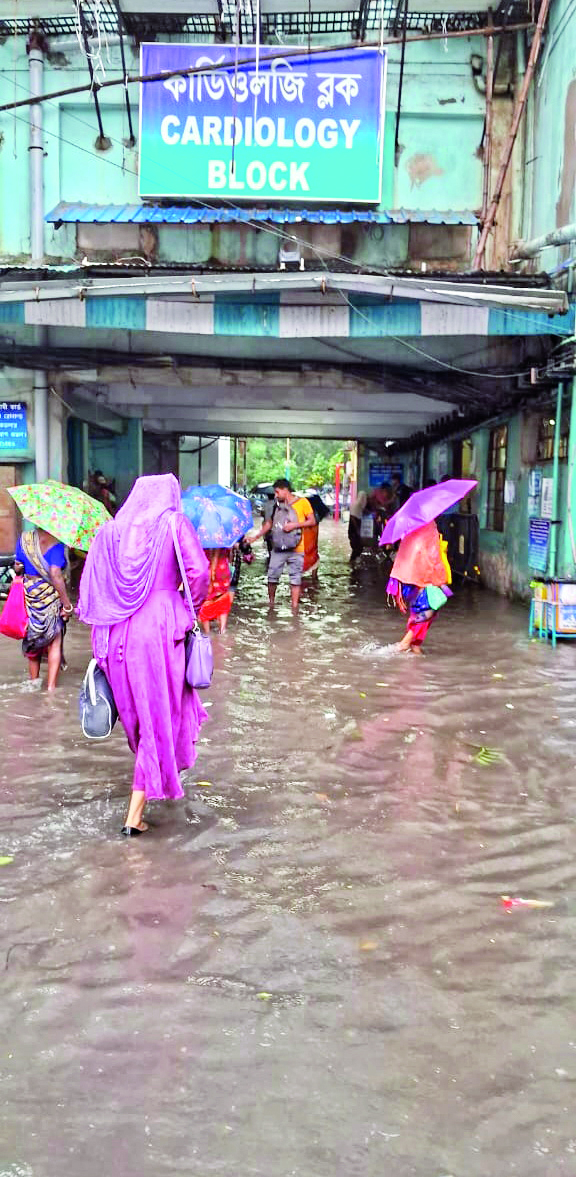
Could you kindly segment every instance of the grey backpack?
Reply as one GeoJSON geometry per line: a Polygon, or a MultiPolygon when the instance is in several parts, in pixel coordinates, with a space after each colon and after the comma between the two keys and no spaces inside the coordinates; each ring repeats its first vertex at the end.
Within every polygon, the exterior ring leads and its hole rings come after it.
{"type": "Polygon", "coordinates": [[[302,532],[300,528],[286,533],[283,529],[286,522],[292,523],[299,522],[298,516],[293,507],[286,503],[276,503],[272,516],[272,529],[271,534],[272,546],[275,551],[290,551],[295,549],[300,543],[302,536],[302,532]]]}

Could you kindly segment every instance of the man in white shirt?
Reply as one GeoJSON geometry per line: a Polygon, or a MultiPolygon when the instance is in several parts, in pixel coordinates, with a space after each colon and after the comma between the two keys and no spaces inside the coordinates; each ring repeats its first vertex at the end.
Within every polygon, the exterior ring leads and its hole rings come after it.
{"type": "Polygon", "coordinates": [[[350,563],[354,562],[362,553],[363,547],[363,543],[361,535],[361,523],[363,515],[367,511],[369,504],[369,498],[367,492],[361,491],[357,496],[350,508],[348,531],[348,536],[351,549],[350,563]]]}

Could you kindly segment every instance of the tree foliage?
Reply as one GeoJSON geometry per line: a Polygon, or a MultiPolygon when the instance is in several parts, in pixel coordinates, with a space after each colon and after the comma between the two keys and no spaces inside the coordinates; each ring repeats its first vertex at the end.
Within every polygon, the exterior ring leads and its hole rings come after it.
{"type": "MultiPolygon", "coordinates": [[[[324,484],[334,484],[336,463],[343,461],[344,449],[344,442],[298,439],[290,441],[290,479],[295,489],[302,491],[313,486],[321,488],[324,484]]],[[[250,438],[247,442],[247,454],[246,477],[248,490],[261,483],[274,482],[275,479],[286,476],[286,439],[250,438]]]]}

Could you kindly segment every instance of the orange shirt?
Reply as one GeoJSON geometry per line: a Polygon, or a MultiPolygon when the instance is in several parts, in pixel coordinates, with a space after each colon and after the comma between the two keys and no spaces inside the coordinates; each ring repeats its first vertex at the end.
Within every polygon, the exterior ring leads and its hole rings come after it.
{"type": "MultiPolygon", "coordinates": [[[[308,516],[314,513],[309,501],[305,497],[300,497],[290,504],[297,515],[300,523],[303,523],[308,516]]],[[[304,553],[305,547],[303,533],[300,542],[294,550],[295,554],[304,553]]]]}

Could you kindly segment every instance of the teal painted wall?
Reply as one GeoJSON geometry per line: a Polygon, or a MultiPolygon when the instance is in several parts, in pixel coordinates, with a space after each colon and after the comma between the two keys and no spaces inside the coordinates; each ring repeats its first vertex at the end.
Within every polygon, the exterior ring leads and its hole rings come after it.
{"type": "MultiPolygon", "coordinates": [[[[530,96],[527,124],[526,173],[530,189],[522,235],[527,238],[547,233],[557,227],[576,221],[576,6],[572,0],[554,0],[549,16],[548,27],[536,80],[530,96]]],[[[538,261],[542,268],[551,269],[561,260],[558,249],[545,249],[538,261]]],[[[571,255],[576,254],[576,248],[572,246],[571,255]]]]}
{"type": "MultiPolygon", "coordinates": [[[[394,129],[399,69],[399,50],[391,49],[388,75],[382,206],[421,210],[476,210],[481,202],[482,169],[477,154],[482,132],[485,103],[471,81],[470,54],[484,52],[484,39],[472,36],[461,39],[414,44],[408,48],[404,81],[398,167],[394,167],[394,129]]],[[[105,204],[138,201],[138,147],[129,148],[127,117],[120,89],[99,92],[105,131],[112,144],[105,152],[95,148],[98,131],[93,102],[88,93],[44,104],[45,140],[45,207],[47,212],[61,200],[105,204]]],[[[28,111],[24,108],[0,115],[0,258],[24,258],[29,250],[28,221],[28,111]]],[[[23,37],[0,44],[0,102],[28,95],[28,62],[23,37]]],[[[68,52],[66,65],[60,56],[45,63],[45,92],[86,83],[87,71],[79,52],[68,52]]],[[[76,251],[75,226],[65,226],[58,230],[46,225],[46,253],[54,258],[72,260],[76,251]]],[[[193,230],[198,240],[190,256],[190,246],[183,246],[185,259],[195,260],[195,251],[208,248],[203,227],[193,230]]],[[[266,261],[269,245],[263,233],[255,249],[255,260],[266,261]]],[[[117,49],[111,49],[107,77],[121,69],[117,49]]],[[[138,106],[138,87],[129,90],[136,118],[138,106]]],[[[129,68],[137,67],[138,58],[129,50],[129,68]]],[[[160,230],[160,255],[164,230],[160,230]]]]}
{"type": "MultiPolygon", "coordinates": [[[[508,440],[506,477],[515,486],[515,502],[504,506],[504,532],[497,532],[486,528],[487,488],[487,468],[490,427],[486,426],[471,432],[469,436],[474,446],[474,467],[471,476],[478,479],[479,487],[472,497],[472,510],[478,515],[480,527],[479,563],[482,579],[488,586],[505,595],[528,599],[530,594],[530,581],[539,574],[529,563],[529,481],[531,469],[541,469],[543,478],[552,478],[552,462],[539,461],[529,462],[523,460],[523,432],[526,427],[526,420],[522,412],[500,423],[508,425],[508,440]]],[[[572,558],[567,525],[569,484],[568,463],[564,460],[559,462],[558,505],[558,517],[561,521],[558,531],[557,577],[573,578],[576,574],[576,567],[572,558]]],[[[438,480],[454,472],[452,442],[446,441],[428,446],[424,477],[438,480]]],[[[570,391],[565,393],[565,409],[570,405],[570,391]]],[[[400,455],[406,461],[413,455],[400,455]]]]}

